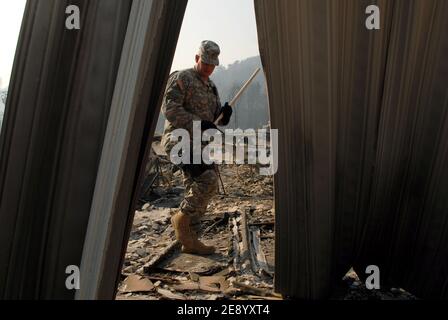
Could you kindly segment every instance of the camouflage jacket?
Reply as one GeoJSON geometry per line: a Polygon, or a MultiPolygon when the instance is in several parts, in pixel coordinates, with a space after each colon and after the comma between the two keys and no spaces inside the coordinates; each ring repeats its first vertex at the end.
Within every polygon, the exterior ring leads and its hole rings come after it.
{"type": "Polygon", "coordinates": [[[171,133],[176,129],[185,129],[189,131],[191,138],[192,136],[193,121],[207,120],[213,122],[217,119],[221,111],[221,104],[217,88],[210,78],[207,84],[198,76],[200,75],[192,68],[173,73],[169,78],[168,82],[162,103],[162,111],[166,118],[164,134],[162,142],[167,153],[170,154],[171,148],[178,142],[170,143],[171,133]]]}

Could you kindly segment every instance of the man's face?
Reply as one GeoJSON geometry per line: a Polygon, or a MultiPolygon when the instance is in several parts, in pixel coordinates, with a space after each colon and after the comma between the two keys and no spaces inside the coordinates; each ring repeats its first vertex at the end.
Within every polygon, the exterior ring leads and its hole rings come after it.
{"type": "Polygon", "coordinates": [[[199,55],[196,55],[196,60],[197,70],[201,77],[207,78],[211,76],[214,71],[215,67],[215,65],[209,64],[207,64],[201,61],[201,59],[199,55]]]}

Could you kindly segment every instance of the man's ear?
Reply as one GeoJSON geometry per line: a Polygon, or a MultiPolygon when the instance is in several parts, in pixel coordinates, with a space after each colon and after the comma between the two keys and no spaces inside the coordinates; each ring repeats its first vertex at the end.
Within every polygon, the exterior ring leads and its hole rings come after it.
{"type": "Polygon", "coordinates": [[[200,58],[199,55],[196,55],[195,58],[195,62],[198,63],[200,58]]]}

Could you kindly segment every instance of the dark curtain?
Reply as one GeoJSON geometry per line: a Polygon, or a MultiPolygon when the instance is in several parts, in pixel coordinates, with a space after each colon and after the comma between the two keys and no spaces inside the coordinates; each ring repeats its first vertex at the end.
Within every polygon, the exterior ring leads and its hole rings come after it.
{"type": "Polygon", "coordinates": [[[272,127],[279,130],[279,169],[275,179],[276,230],[276,288],[282,294],[302,298],[326,298],[350,266],[354,266],[360,276],[365,276],[366,265],[379,265],[382,283],[402,287],[423,298],[447,298],[448,260],[448,187],[447,182],[448,120],[446,112],[448,107],[448,4],[445,0],[384,1],[345,0],[339,1],[313,0],[255,0],[255,5],[261,55],[268,83],[272,127]],[[377,4],[381,11],[381,29],[369,31],[365,26],[367,5],[377,4]]]}

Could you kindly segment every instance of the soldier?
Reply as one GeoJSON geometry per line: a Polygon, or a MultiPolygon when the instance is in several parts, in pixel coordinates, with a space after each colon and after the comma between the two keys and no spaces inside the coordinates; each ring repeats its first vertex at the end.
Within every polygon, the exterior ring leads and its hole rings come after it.
{"type": "MultiPolygon", "coordinates": [[[[217,129],[214,122],[222,114],[224,118],[217,124],[224,127],[229,123],[232,113],[232,107],[227,103],[222,107],[216,86],[209,78],[219,62],[220,47],[212,41],[203,41],[195,58],[196,64],[193,68],[175,72],[170,76],[163,99],[162,110],[166,118],[165,128],[162,143],[169,156],[173,147],[178,141],[171,141],[172,132],[176,129],[187,129],[192,138],[193,130],[193,121],[200,121],[202,132],[211,129],[217,129]]],[[[204,255],[214,253],[216,249],[212,246],[207,246],[198,240],[197,233],[200,219],[205,213],[211,198],[218,193],[218,178],[214,164],[208,165],[202,162],[201,164],[185,164],[181,166],[185,188],[185,196],[180,206],[180,210],[173,216],[171,220],[177,238],[182,245],[182,252],[187,253],[204,255]]]]}

